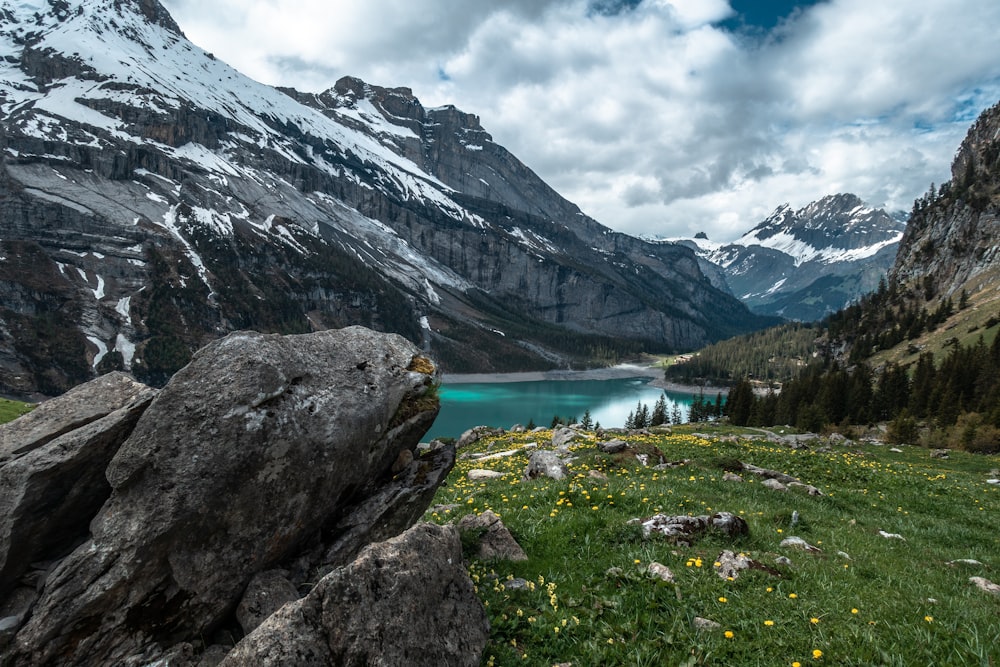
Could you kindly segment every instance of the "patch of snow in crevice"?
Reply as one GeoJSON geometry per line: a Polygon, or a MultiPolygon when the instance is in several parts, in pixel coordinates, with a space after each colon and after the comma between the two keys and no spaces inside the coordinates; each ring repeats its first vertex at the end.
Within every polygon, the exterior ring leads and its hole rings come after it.
{"type": "Polygon", "coordinates": [[[425,291],[430,302],[435,305],[439,305],[441,301],[440,297],[431,284],[430,281],[425,278],[424,281],[424,285],[425,291]]]}
{"type": "Polygon", "coordinates": [[[116,312],[121,315],[125,324],[130,326],[132,323],[130,309],[131,296],[127,296],[119,299],[115,307],[116,312]]]}
{"type": "MultiPolygon", "coordinates": [[[[201,280],[209,289],[211,293],[214,293],[208,279],[208,273],[203,261],[200,256],[191,244],[181,233],[177,223],[177,210],[179,205],[174,204],[164,214],[162,222],[158,223],[173,235],[182,245],[188,258],[196,269],[201,280]]],[[[182,276],[182,284],[184,284],[184,280],[182,276]]]]}
{"type": "Polygon", "coordinates": [[[97,282],[97,287],[92,290],[94,294],[96,300],[100,300],[104,298],[105,294],[105,282],[102,276],[96,274],[97,282]]]}
{"type": "Polygon", "coordinates": [[[135,352],[136,345],[128,340],[123,334],[119,333],[117,336],[114,349],[122,355],[124,368],[127,370],[131,370],[135,352]]]}
{"type": "Polygon", "coordinates": [[[430,331],[431,329],[428,318],[427,316],[422,316],[419,320],[420,327],[424,329],[430,331]]]}
{"type": "Polygon", "coordinates": [[[86,337],[98,350],[97,354],[96,354],[92,363],[92,367],[96,369],[96,368],[100,362],[109,351],[105,342],[92,335],[87,335],[86,337]]]}

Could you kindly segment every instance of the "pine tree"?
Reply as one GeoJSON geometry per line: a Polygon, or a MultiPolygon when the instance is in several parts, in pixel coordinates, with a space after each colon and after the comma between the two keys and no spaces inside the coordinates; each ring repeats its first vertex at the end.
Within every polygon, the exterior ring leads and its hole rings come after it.
{"type": "Polygon", "coordinates": [[[583,417],[581,421],[581,426],[586,430],[590,430],[592,426],[592,420],[591,415],[589,409],[586,409],[584,413],[583,417]]]}
{"type": "Polygon", "coordinates": [[[654,406],[650,421],[650,426],[660,426],[667,422],[668,418],[667,411],[666,398],[665,393],[661,393],[661,394],[654,406]]]}
{"type": "Polygon", "coordinates": [[[634,412],[630,412],[625,422],[624,427],[627,430],[631,430],[635,428],[635,416],[634,412]]]}

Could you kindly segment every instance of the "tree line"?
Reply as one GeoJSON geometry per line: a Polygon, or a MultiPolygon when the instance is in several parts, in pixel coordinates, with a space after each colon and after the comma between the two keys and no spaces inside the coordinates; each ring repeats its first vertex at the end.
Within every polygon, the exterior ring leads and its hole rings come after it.
{"type": "Polygon", "coordinates": [[[831,425],[871,424],[882,421],[890,422],[890,440],[907,440],[914,444],[918,419],[930,427],[927,432],[928,444],[956,445],[981,451],[1000,451],[1000,338],[999,334],[989,346],[981,336],[975,344],[963,347],[955,340],[939,364],[931,352],[922,353],[912,370],[890,362],[876,372],[863,362],[848,369],[836,361],[807,367],[794,379],[783,384],[781,391],[755,394],[749,378],[740,379],[731,389],[724,411],[734,425],[763,426],[787,424],[803,430],[815,432],[831,425]]]}

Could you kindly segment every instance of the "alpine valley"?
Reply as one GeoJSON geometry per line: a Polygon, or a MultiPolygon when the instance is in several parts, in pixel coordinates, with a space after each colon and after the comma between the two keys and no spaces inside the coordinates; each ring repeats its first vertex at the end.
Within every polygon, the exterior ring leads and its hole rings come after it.
{"type": "Polygon", "coordinates": [[[754,311],[806,322],[818,320],[842,308],[875,289],[893,265],[908,216],[904,213],[889,214],[885,210],[872,208],[853,194],[830,195],[796,211],[786,204],[777,208],[770,216],[732,243],[714,243],[704,236],[673,241],[694,249],[702,263],[703,270],[717,286],[736,295],[754,311]]]}
{"type": "Polygon", "coordinates": [[[0,20],[0,392],[54,394],[107,370],[126,369],[148,383],[161,384],[206,342],[238,329],[294,333],[357,324],[400,333],[429,350],[448,371],[519,370],[607,360],[640,350],[680,351],[769,325],[776,319],[757,315],[706,279],[692,250],[678,245],[651,243],[609,230],[560,196],[485,131],[476,117],[452,107],[425,109],[407,88],[381,88],[347,76],[319,95],[258,84],[191,43],[157,0],[32,0],[2,5],[0,20]]]}

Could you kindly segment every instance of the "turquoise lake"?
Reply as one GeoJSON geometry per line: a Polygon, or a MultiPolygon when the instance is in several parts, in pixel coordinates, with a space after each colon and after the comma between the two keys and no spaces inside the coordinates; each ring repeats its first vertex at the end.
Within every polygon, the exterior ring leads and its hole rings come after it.
{"type": "MultiPolygon", "coordinates": [[[[423,440],[428,441],[437,437],[457,437],[473,426],[486,425],[510,429],[515,424],[527,425],[530,419],[538,426],[549,426],[554,416],[580,419],[589,408],[592,420],[606,427],[622,427],[630,412],[634,411],[638,402],[647,404],[651,411],[661,393],[666,393],[668,416],[676,403],[685,421],[694,395],[668,392],[648,384],[649,377],[597,380],[552,380],[521,382],[445,384],[440,388],[441,412],[423,440]]],[[[714,401],[714,395],[707,398],[714,401]]]]}

